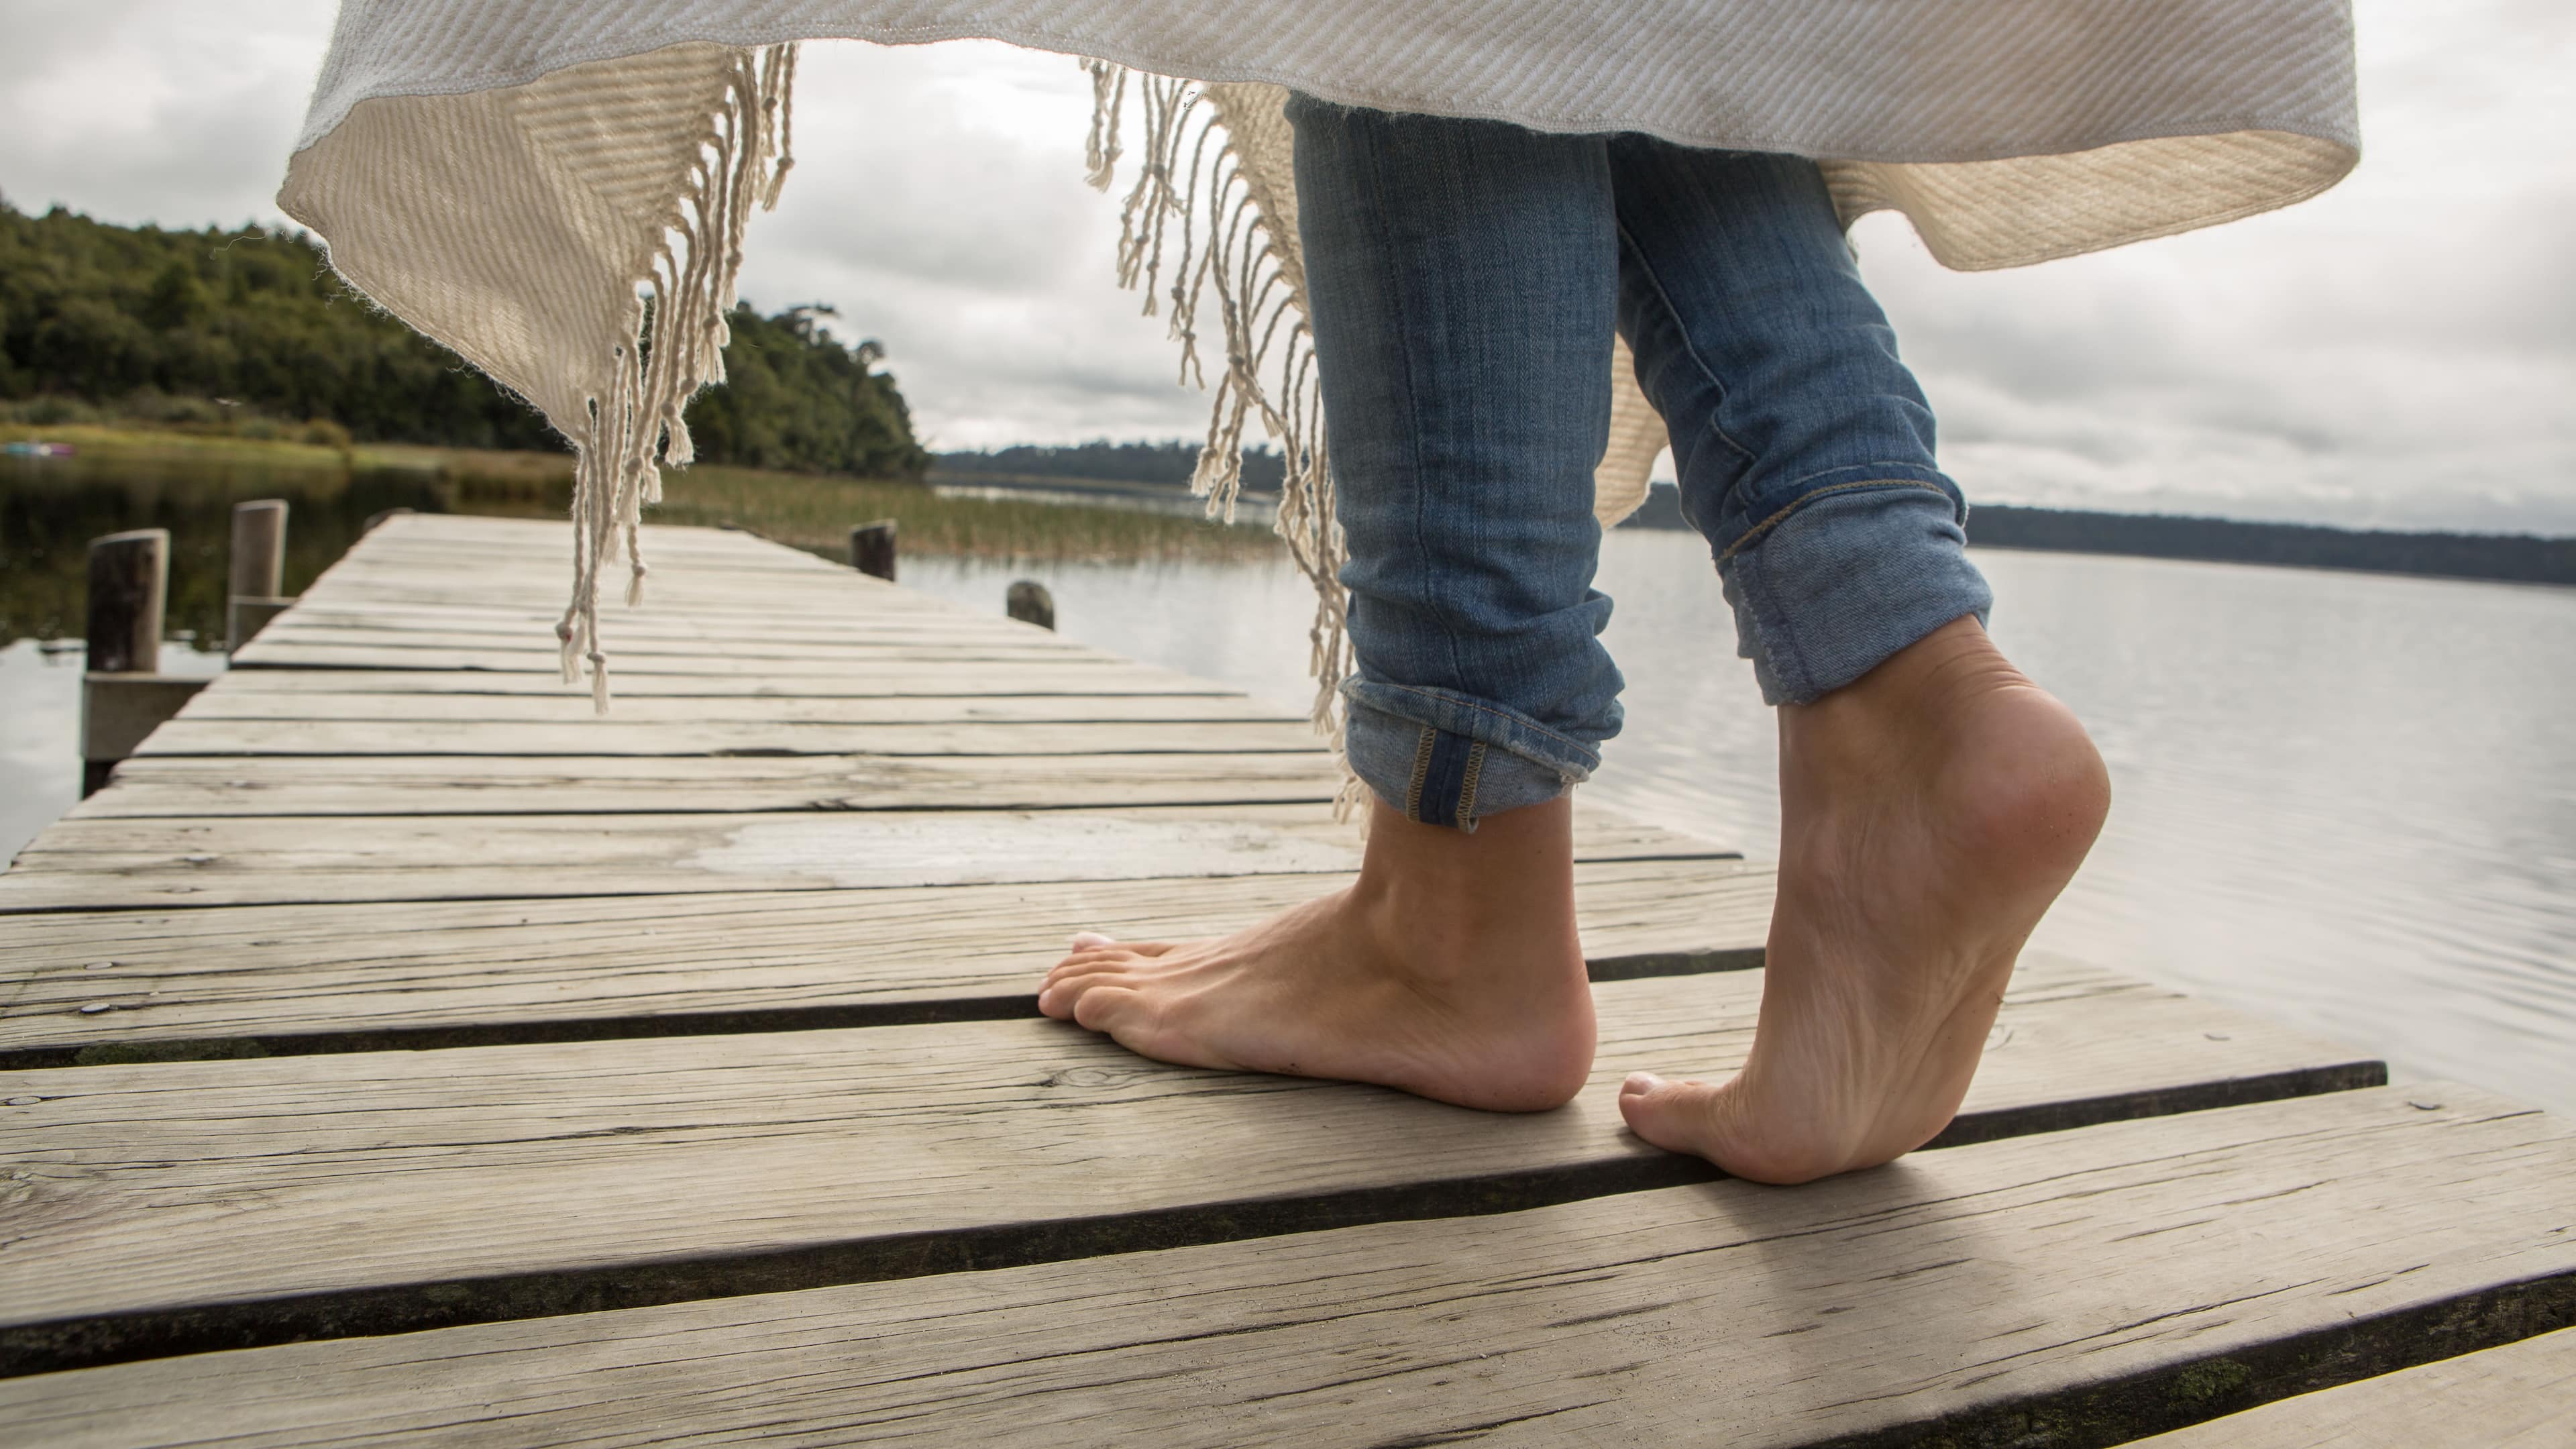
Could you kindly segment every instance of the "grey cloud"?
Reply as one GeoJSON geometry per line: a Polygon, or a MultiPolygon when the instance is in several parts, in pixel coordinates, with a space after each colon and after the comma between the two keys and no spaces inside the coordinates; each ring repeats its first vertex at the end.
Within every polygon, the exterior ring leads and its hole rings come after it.
{"type": "MultiPolygon", "coordinates": [[[[1978,498],[2420,526],[2576,527],[2576,160],[2563,145],[2571,118],[2561,77],[2576,67],[2576,11],[2563,0],[2359,0],[2366,159],[2346,184],[2308,204],[2222,228],[2008,274],[1944,273],[1892,218],[1865,224],[1863,259],[1942,418],[1944,460],[1978,498]]],[[[815,300],[839,305],[843,335],[879,337],[928,437],[948,445],[1197,434],[1208,400],[1174,384],[1176,346],[1110,279],[1118,206],[1080,181],[1087,87],[1066,59],[957,43],[892,51],[838,43],[808,48],[798,106],[798,164],[780,211],[755,223],[742,290],[768,308],[815,300]]],[[[195,225],[265,216],[329,29],[329,0],[219,6],[188,0],[21,4],[6,19],[10,66],[0,74],[0,187],[22,208],[58,200],[113,220],[195,225]]]]}

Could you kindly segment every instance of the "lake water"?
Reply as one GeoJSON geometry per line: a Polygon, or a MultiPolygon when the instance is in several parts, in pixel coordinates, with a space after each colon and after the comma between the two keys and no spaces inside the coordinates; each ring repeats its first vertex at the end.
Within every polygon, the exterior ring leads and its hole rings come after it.
{"type": "MultiPolygon", "coordinates": [[[[2086,719],[2112,770],[2116,802],[2103,839],[2034,942],[2383,1054],[2400,1077],[2456,1079],[2576,1114],[2576,591],[2245,566],[1980,550],[1999,597],[1992,628],[2006,650],[2086,719]]],[[[1776,736],[1733,635],[1704,544],[1685,534],[1623,529],[1606,539],[1600,584],[1617,602],[1607,639],[1629,681],[1626,724],[1589,791],[1630,814],[1770,855],[1777,846],[1776,736]]],[[[1222,680],[1294,708],[1304,706],[1306,586],[1286,565],[1011,566],[906,558],[905,584],[994,611],[1010,578],[1037,577],[1055,593],[1060,630],[1087,643],[1222,680]]]]}
{"type": "MultiPolygon", "coordinates": [[[[2015,658],[2085,717],[2111,766],[2116,801],[2107,833],[2036,943],[2374,1051],[2404,1077],[2447,1077],[2576,1114],[2576,590],[1993,550],[1979,552],[2000,596],[1993,630],[2015,658]]],[[[1629,680],[1627,727],[1590,791],[1634,815],[1765,855],[1776,849],[1776,741],[1732,634],[1704,546],[1683,534],[1623,529],[1606,539],[1601,584],[1618,602],[1608,640],[1629,680]]],[[[1068,637],[1226,682],[1302,710],[1307,587],[1285,564],[1003,565],[913,556],[901,564],[905,584],[996,613],[1011,578],[1047,582],[1068,637]]],[[[48,657],[25,639],[0,649],[0,856],[13,852],[76,797],[77,653],[48,657]]],[[[163,520],[190,537],[218,525],[228,488],[202,499],[206,521],[159,514],[64,521],[56,550],[92,533],[163,520]]],[[[164,668],[213,669],[220,660],[170,646],[164,668]]],[[[5,540],[13,573],[24,567],[27,533],[5,540]]]]}

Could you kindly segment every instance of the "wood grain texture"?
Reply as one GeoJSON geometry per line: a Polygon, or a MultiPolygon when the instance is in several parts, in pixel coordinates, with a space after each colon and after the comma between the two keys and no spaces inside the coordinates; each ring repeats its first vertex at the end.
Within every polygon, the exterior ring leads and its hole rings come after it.
{"type": "MultiPolygon", "coordinates": [[[[1102,695],[904,696],[844,698],[704,697],[684,700],[654,696],[618,700],[613,718],[618,724],[847,724],[1263,721],[1305,724],[1305,715],[1238,695],[1110,694],[1102,695]]],[[[588,696],[225,690],[201,693],[182,714],[190,720],[287,720],[560,723],[598,723],[588,696]]]]}
{"type": "Polygon", "coordinates": [[[2481,1449],[2563,1449],[2576,1443],[2576,1327],[2284,1400],[2189,1428],[2139,1441],[2139,1449],[2414,1449],[2437,1445],[2477,1446],[2481,1449]]]}
{"type": "MultiPolygon", "coordinates": [[[[755,632],[762,638],[828,645],[907,639],[1027,640],[1033,630],[1002,615],[868,609],[845,617],[800,612],[787,615],[774,606],[764,610],[692,611],[685,614],[638,613],[621,621],[621,634],[664,644],[734,640],[755,632]]],[[[560,613],[520,607],[393,602],[372,604],[330,597],[300,601],[293,628],[338,631],[416,642],[492,638],[523,643],[530,628],[550,632],[560,613]]]]}
{"type": "MultiPolygon", "coordinates": [[[[0,912],[347,901],[532,898],[1151,878],[1350,870],[1359,864],[1360,833],[1315,804],[1140,807],[1088,810],[579,815],[241,817],[174,820],[81,816],[48,826],[0,878],[0,912]]],[[[1577,859],[1706,858],[1724,849],[1578,805],[1574,840],[1577,859]]]]}
{"type": "MultiPolygon", "coordinates": [[[[1202,679],[1133,662],[1124,664],[1027,664],[999,670],[911,663],[870,667],[863,677],[822,675],[790,678],[753,676],[621,675],[617,698],[848,698],[1148,694],[1241,697],[1239,691],[1202,679]]],[[[588,699],[587,686],[565,685],[558,675],[416,668],[363,669],[243,670],[229,672],[219,680],[228,690],[283,694],[370,694],[536,695],[588,699]]]]}
{"type": "Polygon", "coordinates": [[[1295,752],[1330,760],[1312,729],[1302,721],[1248,720],[1077,723],[988,721],[849,724],[766,722],[685,723],[677,721],[626,722],[613,714],[604,718],[540,721],[264,720],[181,717],[152,732],[137,755],[243,757],[290,755],[350,758],[381,755],[610,756],[621,755],[698,756],[742,753],[894,756],[1152,754],[1295,752]]]}
{"type": "Polygon", "coordinates": [[[121,764],[116,788],[91,796],[72,812],[80,819],[220,816],[721,813],[911,809],[1042,809],[1131,805],[1316,803],[1329,801],[1341,783],[1340,767],[1325,756],[1291,752],[1250,754],[1016,756],[466,757],[152,757],[121,764]]]}
{"type": "MultiPolygon", "coordinates": [[[[1096,929],[1123,939],[1184,939],[1233,931],[1348,881],[1347,875],[1266,875],[1222,878],[844,891],[228,908],[211,911],[0,916],[0,1064],[18,1066],[275,1052],[566,1039],[948,1019],[1032,1011],[1036,979],[1076,930],[1096,929]]],[[[1586,863],[1576,871],[1584,951],[1605,977],[1758,964],[1771,910],[1772,873],[1735,860],[1586,863]]]]}
{"type": "Polygon", "coordinates": [[[1942,1444],[2081,1449],[2418,1360],[2448,1344],[2491,1342],[2576,1313],[2576,1245],[2565,1225],[2576,1155],[2568,1125],[2458,1088],[2424,1112],[2407,1090],[2351,1093],[1960,1148],[1790,1192],[1719,1181],[1465,1220],[1401,1222],[1074,1262],[134,1364],[0,1383],[0,1413],[41,1440],[107,1448],[453,1442],[514,1446],[756,1441],[767,1444],[1375,1446],[1401,1444],[1764,1446],[1942,1444]]]}
{"type": "MultiPolygon", "coordinates": [[[[1067,671],[1085,668],[1122,669],[1125,662],[1073,646],[1050,649],[1002,648],[950,649],[936,643],[853,647],[829,652],[791,656],[748,648],[676,654],[622,650],[611,640],[610,677],[840,678],[864,685],[875,670],[920,664],[943,668],[982,662],[989,673],[1002,674],[1026,665],[1050,664],[1067,671]]],[[[547,675],[560,680],[560,658],[551,645],[388,648],[379,644],[305,644],[292,641],[290,630],[273,637],[265,632],[234,659],[234,669],[283,669],[448,670],[547,675]]]]}
{"type": "MultiPolygon", "coordinates": [[[[829,661],[856,667],[878,660],[916,658],[965,661],[1061,659],[1111,661],[1118,658],[1042,631],[1021,628],[1005,635],[1000,629],[877,630],[836,639],[775,638],[766,630],[747,626],[732,636],[645,634],[619,641],[619,657],[667,671],[668,661],[713,656],[753,660],[829,661]]],[[[263,632],[258,651],[245,651],[245,664],[274,665],[291,646],[349,646],[384,652],[392,663],[423,652],[485,650],[521,653],[559,663],[558,646],[550,630],[420,632],[374,628],[336,628],[296,620],[263,632]]]]}
{"type": "MultiPolygon", "coordinates": [[[[1044,1019],[0,1073],[0,1168],[15,1191],[0,1268],[0,1323],[30,1325],[159,1312],[152,1325],[0,1333],[0,1359],[35,1367],[63,1344],[175,1333],[169,1311],[433,1283],[442,1302],[562,1312],[657,1281],[690,1295],[776,1285],[775,1273],[879,1276],[961,1264],[1046,1244],[1088,1253],[1191,1230],[1239,1235],[1366,1216],[1518,1205],[1521,1191],[1605,1191],[1703,1171],[1622,1134],[1614,1094],[1629,1069],[1717,1075],[1741,1063],[1760,995],[1759,972],[1728,972],[1601,984],[1602,1064],[1574,1105],[1543,1115],[1484,1114],[1351,1084],[1175,1068],[1142,1060],[1090,1032],[1044,1019]],[[580,1283],[578,1293],[531,1305],[531,1278],[580,1283]]],[[[2069,963],[2036,963],[2005,1006],[1961,1130],[1973,1136],[2352,1082],[2352,1054],[2069,963]]]]}

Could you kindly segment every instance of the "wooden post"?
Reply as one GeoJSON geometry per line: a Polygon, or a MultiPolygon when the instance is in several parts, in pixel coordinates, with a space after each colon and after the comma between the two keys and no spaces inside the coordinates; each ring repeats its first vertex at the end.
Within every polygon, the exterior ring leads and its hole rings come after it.
{"type": "Polygon", "coordinates": [[[158,670],[166,598],[169,536],[165,529],[146,529],[101,537],[90,544],[86,631],[87,655],[83,682],[81,734],[84,798],[104,785],[111,770],[202,686],[203,679],[163,677],[158,670]]]}
{"type": "Polygon", "coordinates": [[[285,538],[288,509],[286,501],[270,499],[237,503],[233,515],[227,610],[227,650],[236,652],[255,638],[257,632],[292,603],[282,595],[285,538]]]}
{"type": "Polygon", "coordinates": [[[289,505],[284,500],[268,499],[240,502],[233,509],[228,593],[238,597],[275,597],[282,593],[285,536],[289,505]]]}
{"type": "Polygon", "coordinates": [[[896,579],[897,521],[885,519],[854,527],[849,536],[851,566],[860,572],[891,582],[896,579]]]}
{"type": "Polygon", "coordinates": [[[102,536],[90,543],[86,633],[86,670],[92,673],[156,673],[158,668],[166,594],[169,540],[167,529],[147,529],[102,536]]]}
{"type": "Polygon", "coordinates": [[[1022,579],[1009,584],[1006,594],[1006,612],[1010,618],[1050,630],[1055,629],[1055,610],[1050,590],[1035,580],[1022,579]]]}

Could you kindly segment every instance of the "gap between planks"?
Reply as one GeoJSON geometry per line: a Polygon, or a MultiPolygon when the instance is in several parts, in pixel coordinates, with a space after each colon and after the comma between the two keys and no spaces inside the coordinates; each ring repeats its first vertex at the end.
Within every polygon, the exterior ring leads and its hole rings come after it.
{"type": "MultiPolygon", "coordinates": [[[[1185,939],[1230,933],[1351,880],[1347,874],[1220,878],[515,901],[236,907],[171,915],[107,913],[0,917],[0,1068],[895,1024],[1035,1015],[1034,984],[1077,928],[1128,939],[1185,939]]],[[[1770,872],[1716,861],[1586,863],[1576,868],[1581,939],[1598,981],[1759,966],[1773,897],[1770,872]]]]}
{"type": "Polygon", "coordinates": [[[140,757],[120,765],[111,786],[75,806],[65,819],[328,816],[333,815],[424,816],[562,814],[587,815],[1102,808],[1116,806],[1329,804],[1342,778],[1337,765],[1314,755],[1277,752],[1245,755],[915,756],[741,755],[701,759],[646,756],[265,758],[140,757]]]}
{"type": "Polygon", "coordinates": [[[2473,1445],[2480,1449],[2563,1449],[2576,1444],[2576,1327],[2324,1389],[2139,1442],[2138,1449],[2412,1449],[2426,1445],[2473,1445]]]}
{"type": "MultiPolygon", "coordinates": [[[[1574,1104],[1549,1114],[1489,1115],[1353,1084],[1166,1067],[1066,1024],[1039,1020],[35,1071],[0,1075],[0,1165],[16,1197],[13,1250],[0,1263],[0,1371],[26,1373],[145,1356],[943,1272],[1415,1217],[1488,1213],[1712,1177],[1706,1163],[1652,1149],[1622,1131],[1614,1097],[1628,1069],[1714,1077],[1740,1066],[1759,1004],[1759,973],[1735,972],[1603,984],[1601,1065],[1574,1104]]],[[[2047,961],[2018,975],[1950,1144],[2369,1085],[2383,1069],[2337,1048],[2076,964],[2047,961]]]]}
{"type": "MultiPolygon", "coordinates": [[[[186,821],[79,816],[49,826],[0,877],[0,913],[401,900],[486,900],[786,889],[840,889],[1354,871],[1360,860],[1359,834],[1320,802],[1279,805],[1161,806],[1091,809],[819,812],[754,814],[215,817],[186,821]]],[[[1577,805],[1575,859],[1724,859],[1734,852],[1577,805]]]]}
{"type": "Polygon", "coordinates": [[[0,1384],[0,1413],[41,1437],[79,1432],[91,1449],[449,1441],[603,1447],[645,1440],[1155,1446],[1634,1443],[1775,1449],[1940,1444],[2090,1449],[2445,1356],[2526,1338],[2576,1321],[2576,1251],[2562,1211],[2576,1161],[2567,1125],[2459,1087],[2425,1111],[2405,1092],[2361,1092],[1965,1147],[1790,1191],[1718,1181],[1461,1221],[1399,1222],[1069,1262],[129,1364],[0,1384]]]}

